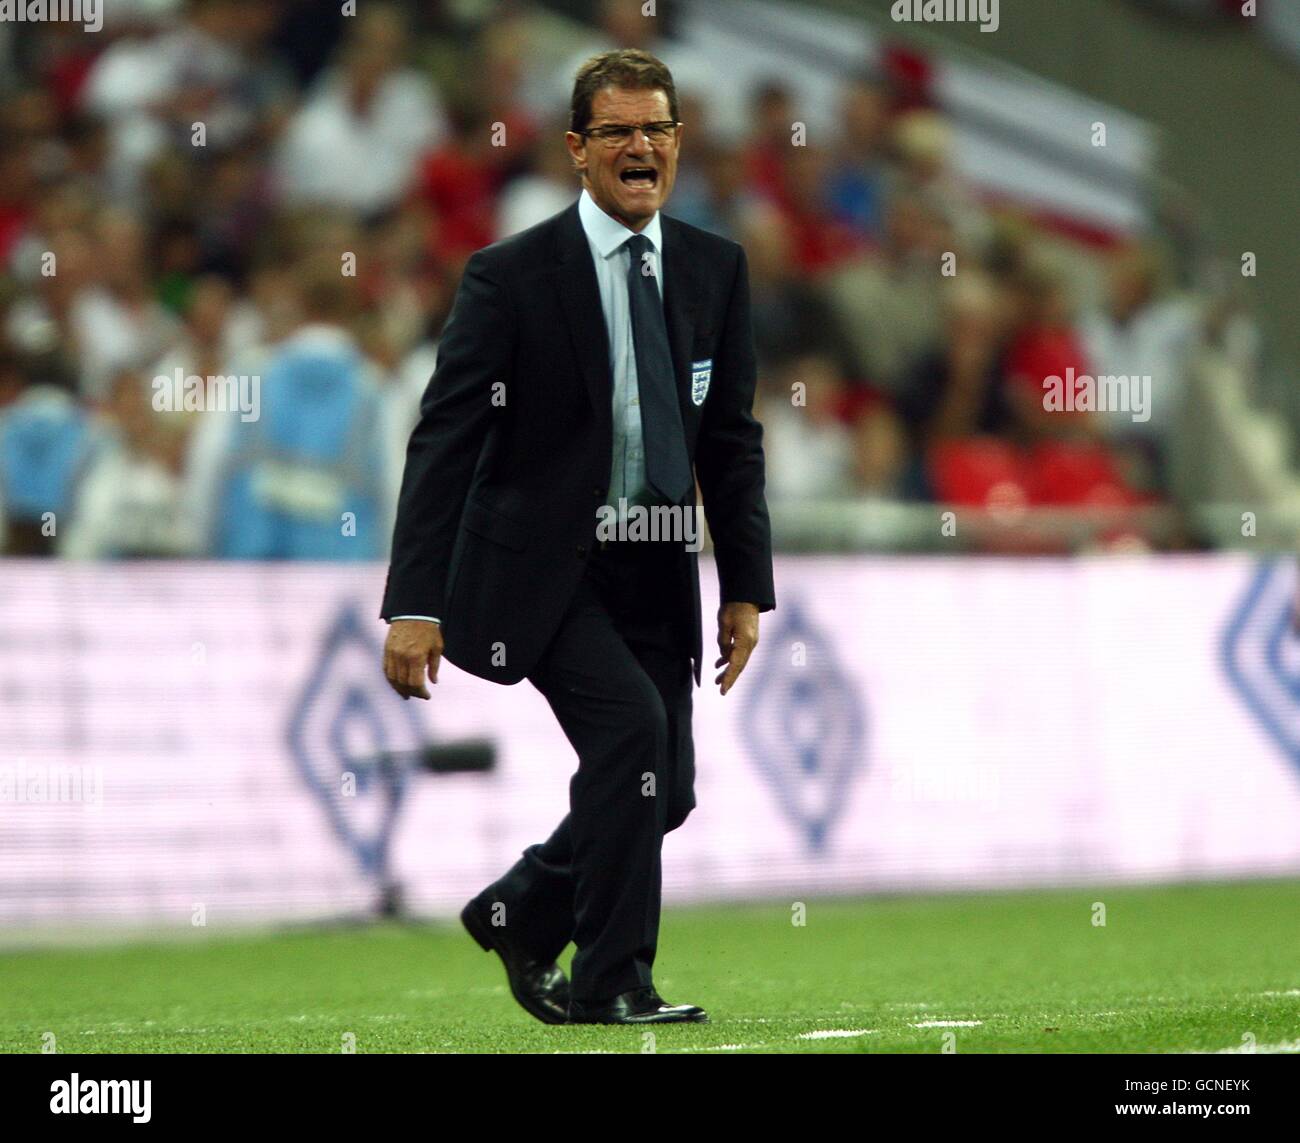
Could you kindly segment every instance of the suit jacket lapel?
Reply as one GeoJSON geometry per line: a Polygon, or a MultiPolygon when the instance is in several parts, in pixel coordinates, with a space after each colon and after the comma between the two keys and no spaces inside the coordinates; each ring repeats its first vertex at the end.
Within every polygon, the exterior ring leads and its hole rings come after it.
{"type": "Polygon", "coordinates": [[[609,362],[610,354],[598,285],[589,245],[583,230],[576,201],[560,215],[557,237],[558,271],[561,301],[566,317],[572,345],[593,406],[602,422],[612,420],[611,406],[613,386],[609,362]]]}
{"type": "Polygon", "coordinates": [[[684,424],[691,406],[691,359],[695,320],[700,294],[696,261],[691,255],[685,234],[673,218],[661,214],[665,284],[665,317],[672,356],[679,404],[684,424]]]}

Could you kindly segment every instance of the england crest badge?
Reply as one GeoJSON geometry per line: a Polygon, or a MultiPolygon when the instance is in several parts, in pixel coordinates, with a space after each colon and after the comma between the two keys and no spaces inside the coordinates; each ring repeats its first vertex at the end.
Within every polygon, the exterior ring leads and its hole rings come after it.
{"type": "Polygon", "coordinates": [[[713,361],[709,359],[692,362],[691,370],[692,374],[691,395],[694,406],[700,406],[704,401],[710,385],[713,361]]]}

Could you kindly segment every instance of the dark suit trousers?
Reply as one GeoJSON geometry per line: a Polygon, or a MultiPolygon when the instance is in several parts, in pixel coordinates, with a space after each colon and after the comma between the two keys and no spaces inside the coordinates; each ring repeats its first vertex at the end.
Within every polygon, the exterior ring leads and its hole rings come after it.
{"type": "Polygon", "coordinates": [[[544,962],[554,961],[571,940],[577,945],[571,968],[572,997],[591,1004],[651,983],[660,919],[661,879],[660,853],[663,835],[680,825],[694,806],[694,758],[691,732],[692,678],[686,616],[681,615],[682,545],[613,541],[592,551],[586,572],[556,634],[528,679],[546,698],[577,754],[578,766],[570,785],[570,811],[547,841],[531,846],[503,877],[480,894],[479,901],[504,905],[504,922],[516,944],[544,962]]]}

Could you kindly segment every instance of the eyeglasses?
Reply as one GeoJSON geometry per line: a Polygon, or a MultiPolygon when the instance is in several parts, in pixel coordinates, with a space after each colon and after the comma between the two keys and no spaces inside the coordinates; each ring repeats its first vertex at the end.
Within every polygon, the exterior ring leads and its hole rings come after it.
{"type": "Polygon", "coordinates": [[[671,121],[661,121],[637,125],[610,124],[575,132],[583,137],[596,139],[608,146],[622,146],[631,140],[635,131],[640,130],[651,145],[663,145],[672,141],[682,123],[671,121]]]}

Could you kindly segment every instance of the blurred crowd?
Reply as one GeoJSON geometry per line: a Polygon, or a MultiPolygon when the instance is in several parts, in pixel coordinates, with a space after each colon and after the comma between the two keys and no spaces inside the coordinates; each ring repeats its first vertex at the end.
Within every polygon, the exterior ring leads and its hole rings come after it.
{"type": "Polygon", "coordinates": [[[468,254],[564,209],[579,191],[562,142],[572,73],[586,56],[614,46],[647,48],[674,68],[686,130],[671,214],[744,243],[749,261],[771,500],[825,499],[1074,506],[1159,503],[1168,493],[1168,455],[1189,359],[1208,342],[1246,360],[1255,351],[1253,326],[1234,306],[1178,288],[1157,245],[1065,235],[1049,221],[987,200],[953,173],[951,124],[901,75],[869,71],[843,81],[834,136],[796,138],[802,111],[785,77],[776,74],[748,95],[742,132],[713,130],[711,89],[727,78],[662,31],[636,0],[597,0],[567,65],[539,64],[529,4],[358,4],[355,16],[310,0],[138,2],[98,35],[67,24],[28,25],[0,42],[0,521],[3,551],[13,554],[369,559],[385,555],[408,436],[436,359],[437,340],[468,254]],[[1042,380],[1065,373],[1151,375],[1150,417],[1044,409],[1042,380]],[[189,378],[260,379],[255,418],[176,398],[189,378]],[[1095,264],[1099,288],[1084,300],[1063,265],[1095,264]]]}

